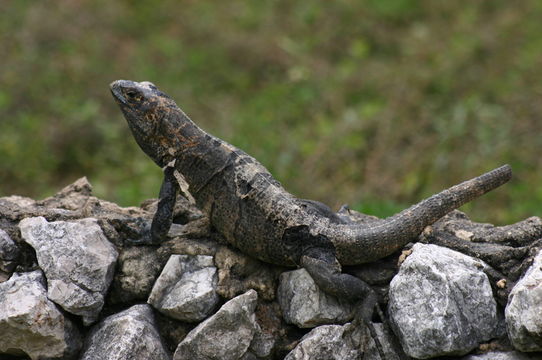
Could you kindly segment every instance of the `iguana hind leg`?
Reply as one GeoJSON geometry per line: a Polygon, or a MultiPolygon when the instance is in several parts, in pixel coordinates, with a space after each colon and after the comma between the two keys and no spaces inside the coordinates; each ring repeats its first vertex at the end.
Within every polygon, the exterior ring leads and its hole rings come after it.
{"type": "Polygon", "coordinates": [[[371,319],[377,302],[376,294],[367,283],[356,277],[349,274],[342,273],[341,265],[336,258],[334,246],[326,236],[319,234],[314,235],[310,233],[308,226],[301,225],[287,229],[283,236],[283,240],[299,252],[299,265],[303,267],[311,276],[320,289],[326,293],[341,299],[345,299],[357,303],[357,308],[355,322],[361,322],[367,326],[378,350],[380,357],[384,360],[385,358],[382,346],[378,338],[371,319]]]}
{"type": "Polygon", "coordinates": [[[340,299],[345,299],[357,302],[357,308],[354,322],[363,323],[368,329],[382,360],[385,360],[384,350],[379,340],[373,324],[371,320],[375,308],[377,304],[377,299],[376,294],[367,283],[358,278],[348,274],[342,273],[340,265],[333,254],[326,249],[316,248],[311,248],[301,256],[301,264],[310,275],[321,290],[340,299]]]}
{"type": "MultiPolygon", "coordinates": [[[[346,273],[342,273],[340,265],[333,254],[319,254],[315,256],[314,253],[320,250],[312,248],[309,254],[304,254],[301,258],[301,266],[306,269],[319,287],[325,292],[339,298],[344,298],[350,301],[358,301],[361,299],[367,299],[372,305],[376,304],[376,296],[374,292],[367,283],[356,277],[346,273]]],[[[372,309],[370,314],[366,315],[368,319],[372,313],[372,309]]]]}

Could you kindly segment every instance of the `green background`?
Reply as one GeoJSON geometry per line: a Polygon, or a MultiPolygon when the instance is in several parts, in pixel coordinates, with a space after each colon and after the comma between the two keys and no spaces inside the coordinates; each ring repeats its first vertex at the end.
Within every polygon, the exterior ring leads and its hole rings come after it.
{"type": "Polygon", "coordinates": [[[508,162],[516,174],[511,183],[464,208],[477,220],[500,223],[513,222],[531,215],[541,215],[542,75],[542,6],[541,0],[511,1],[370,0],[366,1],[130,1],[78,0],[42,1],[0,1],[0,196],[19,194],[38,198],[48,196],[81,176],[88,176],[98,196],[130,206],[157,194],[161,180],[160,170],[139,150],[109,92],[108,84],[115,79],[150,80],[166,92],[205,130],[236,145],[258,159],[296,196],[323,201],[334,207],[343,203],[383,217],[442,189],[508,162]]]}

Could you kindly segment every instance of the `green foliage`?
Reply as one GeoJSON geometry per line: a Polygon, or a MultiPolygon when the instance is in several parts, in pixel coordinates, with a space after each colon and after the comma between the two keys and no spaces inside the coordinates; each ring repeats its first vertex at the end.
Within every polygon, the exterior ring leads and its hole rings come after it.
{"type": "Polygon", "coordinates": [[[41,198],[82,176],[88,176],[98,195],[130,206],[157,194],[161,178],[160,170],[137,148],[122,117],[111,98],[107,85],[116,79],[150,80],[166,91],[204,129],[240,147],[260,160],[293,194],[326,202],[334,207],[347,202],[364,211],[384,217],[443,188],[507,162],[512,164],[516,177],[511,184],[465,208],[482,221],[509,222],[540,213],[542,190],[540,186],[542,109],[541,94],[542,8],[539,1],[508,2],[436,1],[425,0],[315,1],[222,2],[165,0],[160,2],[87,0],[59,2],[0,1],[0,43],[3,52],[0,79],[0,196],[16,193],[41,198]]]}

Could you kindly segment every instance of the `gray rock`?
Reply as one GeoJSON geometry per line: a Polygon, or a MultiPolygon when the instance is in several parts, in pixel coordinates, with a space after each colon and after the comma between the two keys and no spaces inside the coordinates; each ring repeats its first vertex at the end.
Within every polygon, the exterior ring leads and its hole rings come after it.
{"type": "Polygon", "coordinates": [[[209,221],[207,217],[202,217],[201,219],[197,219],[182,225],[173,223],[167,235],[172,238],[179,237],[183,238],[185,237],[202,238],[210,236],[210,226],[209,221]]]}
{"type": "Polygon", "coordinates": [[[259,360],[262,358],[260,358],[253,353],[249,351],[245,353],[239,360],[259,360]]]}
{"type": "Polygon", "coordinates": [[[60,198],[66,197],[68,190],[85,192],[83,183],[88,184],[90,190],[90,184],[83,178],[77,181],[73,184],[65,188],[53,197],[38,201],[29,198],[18,196],[12,196],[0,198],[0,213],[5,217],[13,221],[18,221],[24,218],[29,217],[43,216],[48,218],[61,219],[73,219],[82,216],[80,211],[73,211],[73,208],[65,206],[65,202],[60,204],[60,198]],[[55,201],[50,200],[55,199],[55,201]]]}
{"type": "Polygon", "coordinates": [[[118,254],[114,247],[105,237],[95,219],[84,219],[72,222],[47,222],[44,217],[24,218],[19,225],[23,239],[35,249],[39,266],[44,272],[47,279],[48,291],[48,298],[61,306],[68,312],[82,316],[84,324],[87,325],[95,321],[104,303],[104,296],[107,291],[113,277],[114,267],[118,254]]]}
{"type": "Polygon", "coordinates": [[[509,300],[505,310],[505,315],[508,333],[510,339],[515,348],[521,351],[542,351],[542,314],[540,310],[542,306],[542,250],[536,256],[532,264],[523,277],[519,280],[510,293],[509,300]]]}
{"type": "Polygon", "coordinates": [[[257,327],[254,313],[257,301],[257,294],[254,290],[250,290],[243,294],[238,296],[224,304],[215,314],[201,323],[189,333],[186,337],[178,346],[174,355],[175,360],[189,359],[198,360],[236,360],[242,357],[247,351],[253,339],[257,327]]]}
{"type": "Polygon", "coordinates": [[[258,323],[256,323],[256,330],[253,338],[249,348],[250,352],[258,358],[262,359],[266,359],[271,356],[276,344],[276,338],[272,334],[262,330],[262,329],[258,323]]]}
{"type": "Polygon", "coordinates": [[[303,332],[299,328],[294,325],[288,324],[284,321],[282,312],[278,303],[276,302],[259,301],[256,309],[257,329],[252,342],[248,350],[260,359],[282,359],[286,353],[292,350],[292,345],[298,342],[303,332]]]}
{"type": "Polygon", "coordinates": [[[327,294],[320,290],[308,272],[304,269],[299,269],[282,273],[279,280],[279,286],[277,292],[278,301],[282,309],[285,321],[301,328],[307,328],[314,327],[319,325],[337,323],[344,323],[352,318],[354,308],[352,304],[346,301],[327,294]]]}
{"type": "Polygon", "coordinates": [[[8,234],[4,230],[0,229],[0,270],[8,273],[12,272],[16,265],[16,261],[18,257],[20,252],[18,247],[8,234]]]}
{"type": "Polygon", "coordinates": [[[9,205],[14,205],[20,207],[26,207],[35,205],[36,201],[28,197],[25,197],[17,195],[10,195],[12,196],[2,197],[0,199],[0,204],[4,205],[4,206],[9,203],[9,205]]]}
{"type": "Polygon", "coordinates": [[[533,360],[542,358],[540,354],[536,355],[520,353],[521,352],[512,351],[510,352],[489,352],[484,354],[478,355],[471,355],[461,358],[461,360],[533,360]]]}
{"type": "Polygon", "coordinates": [[[356,327],[350,323],[343,325],[323,325],[315,328],[303,337],[300,342],[285,358],[285,360],[318,360],[322,359],[331,360],[356,360],[360,359],[367,360],[400,360],[398,353],[397,345],[393,343],[392,339],[393,335],[384,330],[384,326],[380,323],[373,324],[375,328],[376,333],[384,351],[384,359],[381,358],[375,344],[366,327],[356,327]]]}
{"type": "Polygon", "coordinates": [[[283,270],[247,256],[226,246],[221,246],[215,254],[215,264],[219,270],[218,275],[219,279],[217,291],[219,295],[227,299],[230,299],[251,289],[257,290],[259,298],[269,301],[275,300],[276,278],[283,270]]]}
{"type": "MultiPolygon", "coordinates": [[[[384,356],[385,360],[403,360],[406,358],[399,355],[404,353],[396,339],[394,334],[390,331],[387,331],[385,326],[381,323],[373,323],[376,334],[384,352],[384,356]]],[[[374,340],[369,334],[367,328],[365,331],[365,342],[362,348],[365,349],[363,360],[383,360],[379,353],[374,340]]]]}
{"type": "Polygon", "coordinates": [[[5,353],[13,355],[22,355],[27,354],[32,360],[39,359],[73,359],[81,347],[81,341],[79,333],[75,327],[59,310],[54,303],[47,299],[46,290],[44,284],[45,280],[40,270],[28,273],[16,273],[7,281],[0,284],[0,344],[0,353],[5,353]]]}
{"type": "Polygon", "coordinates": [[[317,360],[321,359],[332,360],[359,360],[364,351],[363,344],[367,342],[367,338],[366,334],[358,329],[355,329],[350,323],[343,326],[339,325],[325,325],[317,327],[312,330],[302,338],[300,342],[283,360],[317,360]]]}
{"type": "Polygon", "coordinates": [[[216,307],[220,299],[216,292],[217,281],[217,270],[213,262],[213,257],[207,256],[172,255],[169,259],[155,283],[147,302],[167,316],[183,321],[196,322],[205,319],[216,307]]]}
{"type": "Polygon", "coordinates": [[[150,305],[141,304],[143,305],[135,305],[126,310],[106,318],[94,326],[87,337],[80,360],[122,360],[126,359],[137,360],[169,360],[171,357],[166,350],[156,329],[154,318],[150,305]]]}
{"type": "Polygon", "coordinates": [[[162,314],[157,311],[154,312],[157,329],[168,351],[173,354],[179,344],[194,327],[195,325],[190,323],[178,321],[162,314]]]}
{"type": "Polygon", "coordinates": [[[451,250],[434,245],[426,245],[418,243],[414,245],[412,254],[402,263],[398,275],[391,281],[389,308],[390,319],[397,335],[407,355],[421,359],[445,355],[464,355],[485,341],[493,337],[498,325],[496,306],[489,280],[482,270],[486,265],[481,261],[451,250]]]}
{"type": "Polygon", "coordinates": [[[157,250],[155,247],[155,251],[167,260],[173,254],[196,255],[203,255],[214,256],[219,245],[213,240],[206,238],[199,238],[195,239],[179,237],[163,242],[157,250]]]}
{"type": "Polygon", "coordinates": [[[454,210],[432,225],[427,227],[418,238],[421,243],[429,243],[445,247],[479,259],[490,265],[496,272],[486,271],[491,283],[498,283],[498,286],[494,287],[494,295],[499,305],[506,306],[512,287],[526,270],[536,254],[534,248],[540,247],[542,235],[542,219],[534,216],[511,225],[501,226],[473,222],[462,212],[454,210]]]}
{"type": "Polygon", "coordinates": [[[148,298],[154,283],[160,272],[165,262],[157,252],[155,246],[135,246],[121,249],[111,291],[111,301],[115,303],[119,303],[142,300],[146,300],[148,298]]]}

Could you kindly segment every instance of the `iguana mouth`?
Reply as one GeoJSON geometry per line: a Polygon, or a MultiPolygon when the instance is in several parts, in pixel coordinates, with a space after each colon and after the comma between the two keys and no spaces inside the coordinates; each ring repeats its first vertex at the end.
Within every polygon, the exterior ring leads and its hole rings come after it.
{"type": "Polygon", "coordinates": [[[120,104],[126,106],[130,105],[124,93],[125,89],[133,88],[136,89],[139,83],[127,80],[116,80],[109,85],[112,94],[116,101],[120,104]]]}

